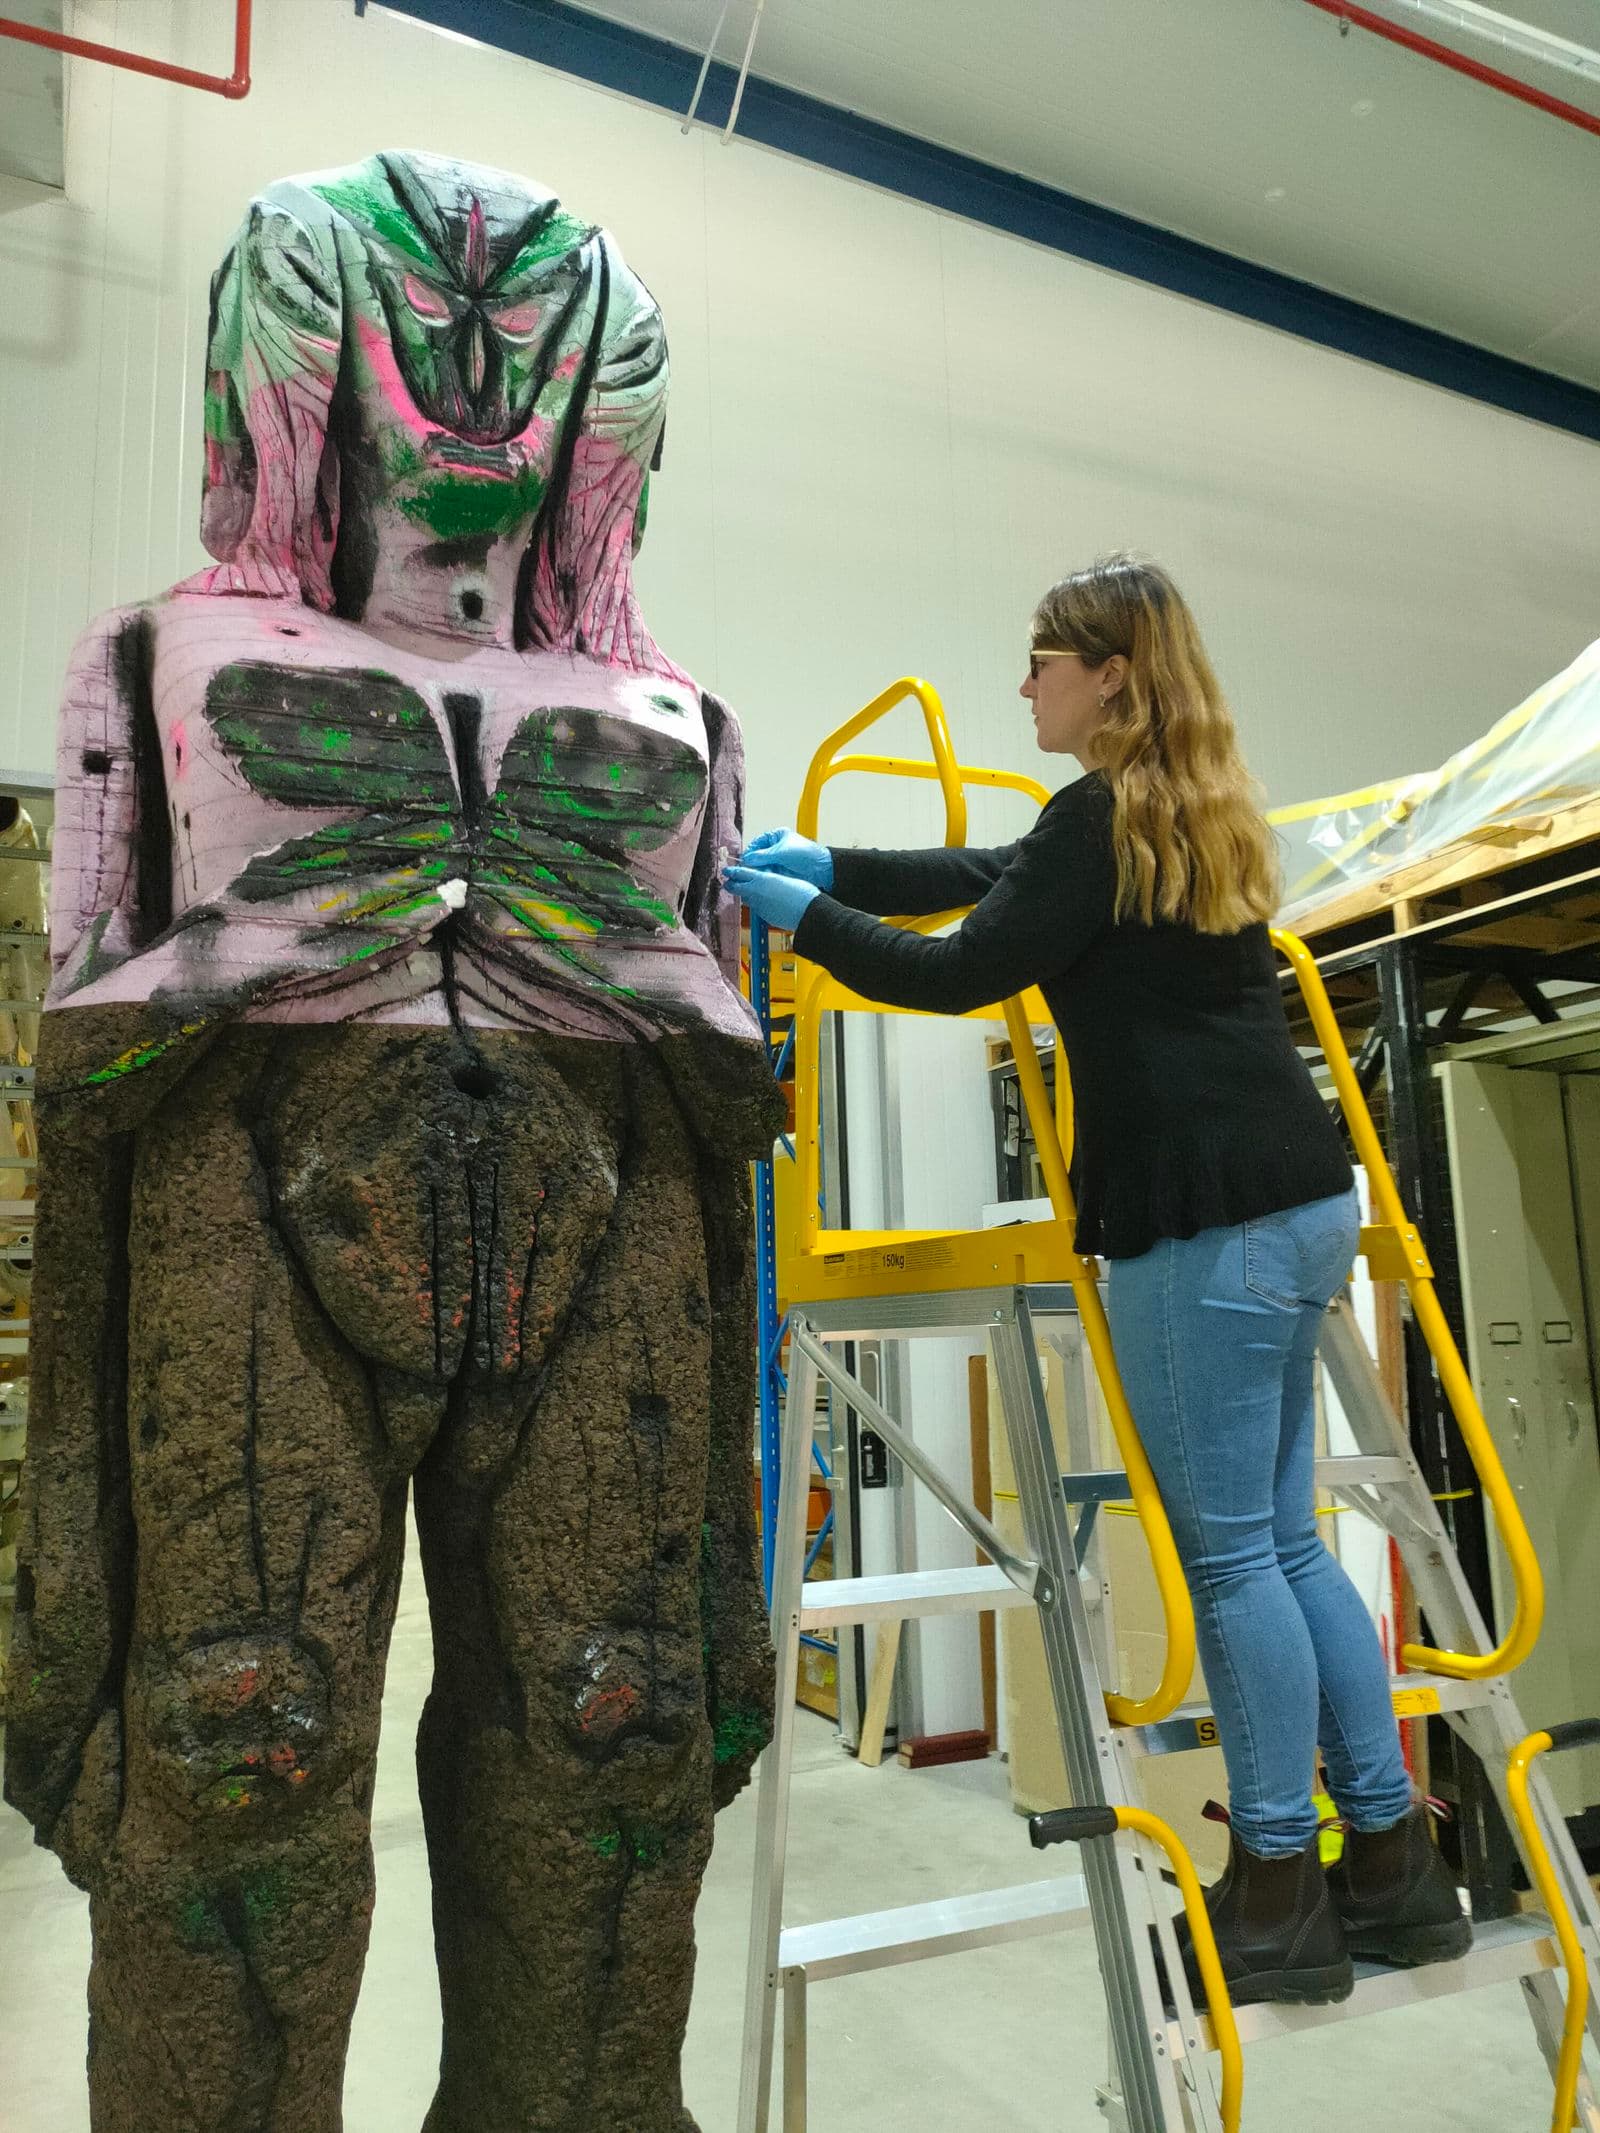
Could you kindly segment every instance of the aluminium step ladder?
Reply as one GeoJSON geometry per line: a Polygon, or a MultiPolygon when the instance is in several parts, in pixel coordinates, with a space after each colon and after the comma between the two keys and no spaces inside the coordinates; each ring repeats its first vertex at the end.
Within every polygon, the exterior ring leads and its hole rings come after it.
{"type": "MultiPolygon", "coordinates": [[[[799,1641],[803,1629],[1002,1607],[1036,1605],[1073,1799],[1079,1808],[1138,1811],[1138,1763],[1144,1754],[1182,1752],[1209,1737],[1209,1705],[1187,1702],[1148,1726],[1115,1726],[1106,1714],[1101,1655],[1089,1626],[1069,1505],[1086,1508],[1130,1492],[1123,1470],[1061,1474],[1039,1363],[1039,1328],[1077,1315],[1069,1288],[1048,1286],[808,1305],[793,1320],[773,1608],[779,1687],[776,1734],[759,1771],[757,1866],[737,2133],[767,2133],[778,2001],[783,2001],[782,2133],[805,2133],[807,1988],[820,1981],[1084,1924],[1094,1930],[1108,2007],[1111,2069],[1098,2101],[1118,2133],[1219,2133],[1227,2126],[1217,2019],[1191,2003],[1175,1948],[1161,1852],[1147,1834],[1089,1836],[1080,1846],[1079,1871],[1005,1889],[785,1930],[781,1921],[799,1641]],[[809,1432],[820,1379],[851,1404],[992,1559],[994,1567],[802,1583],[809,1432]],[[1018,1556],[836,1357],[843,1342],[987,1335],[996,1368],[1030,1553],[1018,1556]],[[1165,2012],[1152,1954],[1159,1938],[1178,2013],[1165,2012]]],[[[1396,1539],[1432,1630],[1461,1654],[1490,1654],[1493,1644],[1345,1297],[1329,1308],[1321,1356],[1359,1447],[1355,1455],[1318,1460],[1318,1484],[1396,1539]]],[[[1465,1958],[1409,1971],[1359,1965],[1355,1995],[1335,2006],[1255,2006],[1222,2012],[1243,2044],[1514,1978],[1521,1984],[1541,2047],[1555,2074],[1563,2035],[1562,1944],[1550,1914],[1530,1913],[1481,1925],[1465,1958]]],[[[1443,1713],[1478,1755],[1507,1802],[1506,1770],[1527,1733],[1505,1678],[1405,1672],[1393,1688],[1407,1715],[1443,1713]]],[[[1549,1788],[1535,1775],[1514,1831],[1537,1881],[1541,1855],[1588,1965],[1582,2018],[1600,2045],[1600,1910],[1549,1788]]],[[[1579,2073],[1576,2120],[1586,2133],[1600,2133],[1600,2100],[1586,2073],[1579,2073]]]]}
{"type": "MultiPolygon", "coordinates": [[[[1354,1996],[1333,2007],[1229,2006],[1192,1865],[1174,1834],[1138,1804],[1139,1762],[1214,1738],[1209,1706],[1185,1701],[1194,1662],[1193,1618],[1170,1530],[1116,1370],[1094,1261],[1077,1255],[1064,1143],[1070,1138],[1070,1092],[1060,1071],[1053,1116],[1030,1030],[1049,1010],[1036,993],[1002,1003],[1022,1093],[1052,1205],[1052,1220],[991,1232],[855,1232],[825,1228],[820,1199],[820,1028],[825,1011],[883,1011],[809,965],[796,974],[796,1241],[789,1265],[791,1354],[782,1426],[772,1605],[778,1684],[776,1732],[759,1768],[756,1871],[736,2133],[769,2133],[778,2002],[784,2003],[782,2133],[805,2133],[807,1992],[810,1983],[1079,1925],[1093,1929],[1107,2005],[1111,2067],[1097,2100],[1116,2133],[1237,2133],[1244,2043],[1512,1978],[1519,1982],[1555,2084],[1554,2132],[1600,2133],[1600,2101],[1582,2058],[1585,2037],[1600,2048],[1600,1909],[1537,1759],[1552,1748],[1600,1739],[1600,1721],[1582,1720],[1528,1735],[1505,1678],[1534,1645],[1542,1611],[1542,1579],[1526,1528],[1434,1290],[1426,1251],[1402,1204],[1315,961],[1300,940],[1273,934],[1303,994],[1373,1199],[1361,1250],[1375,1279],[1402,1282],[1475,1466],[1515,1579],[1516,1605],[1502,1641],[1493,1642],[1345,1297],[1326,1316],[1321,1358],[1358,1450],[1317,1463],[1320,1486],[1395,1540],[1438,1647],[1406,1645],[1392,1692],[1401,1715],[1442,1715],[1480,1757],[1546,1910],[1483,1924],[1461,1960],[1406,1972],[1359,1965],[1354,1996]],[[1038,1609],[1055,1717],[1074,1807],[1032,1819],[1035,1844],[1077,1840],[1079,1872],[981,1894],[785,1930],[782,1915],[800,1637],[824,1627],[1025,1605],[1038,1609]],[[869,1423],[989,1557],[991,1567],[806,1584],[805,1525],[813,1414],[821,1381],[869,1423]],[[988,1339],[1018,1484],[1026,1554],[1014,1552],[836,1356],[841,1343],[968,1335],[988,1339]],[[1132,1495],[1166,1611],[1167,1645],[1158,1687],[1138,1699],[1112,1690],[1096,1583],[1080,1581],[1099,1506],[1132,1495]],[[1070,1329],[1091,1354],[1121,1463],[1111,1470],[1082,1463],[1082,1430],[1062,1474],[1041,1372],[1037,1327],[1070,1329]],[[1206,1983],[1204,2011],[1194,2006],[1177,1953],[1164,1859],[1180,1887],[1206,1983]],[[1169,2017],[1156,1978],[1157,1945],[1176,2000],[1169,2017]]],[[[981,785],[1045,799],[1031,779],[959,764],[936,690],[904,676],[826,738],[809,767],[796,827],[814,837],[823,787],[845,771],[938,782],[950,845],[966,841],[966,788],[981,785]],[[908,698],[920,706],[931,758],[845,754],[864,730],[908,698]]],[[[902,922],[933,931],[957,912],[902,922]]]]}

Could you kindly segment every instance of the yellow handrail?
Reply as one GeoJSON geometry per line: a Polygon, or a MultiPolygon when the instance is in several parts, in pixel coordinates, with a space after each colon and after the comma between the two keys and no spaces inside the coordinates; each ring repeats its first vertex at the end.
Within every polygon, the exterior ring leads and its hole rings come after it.
{"type": "Polygon", "coordinates": [[[1585,1952],[1556,1876],[1528,1794],[1530,1768],[1537,1756],[1555,1746],[1559,1734],[1563,1746],[1592,1738],[1597,1729],[1589,1721],[1532,1733],[1512,1750],[1507,1768],[1507,1795],[1533,1877],[1550,1916],[1568,1979],[1562,2038],[1557,2061],[1552,2133],[1568,2133],[1577,2120],[1577,2090],[1586,2020],[1587,1968],[1585,1952]]]}
{"type": "MultiPolygon", "coordinates": [[[[1029,1025],[1018,998],[1004,1002],[1004,1013],[1021,1089],[1054,1214],[1072,1245],[1068,1276],[1119,1451],[1150,1553],[1165,1616],[1166,1644],[1160,1681],[1148,1697],[1136,1699],[1108,1691],[1106,1709],[1115,1724],[1139,1725],[1157,1722],[1181,1702],[1192,1678],[1195,1655],[1195,1631],[1192,1604],[1171,1529],[1123,1387],[1100,1290],[1097,1262],[1076,1252],[1076,1212],[1067,1167],[1029,1025]]],[[[1067,1069],[1058,1049],[1056,1072],[1058,1087],[1067,1069]]]]}
{"type": "MultiPolygon", "coordinates": [[[[908,697],[915,697],[921,709],[933,758],[932,773],[941,787],[946,812],[945,845],[958,847],[966,840],[967,814],[965,791],[942,703],[935,689],[918,678],[908,676],[898,679],[822,741],[809,766],[797,812],[796,827],[799,834],[815,839],[819,818],[822,786],[852,764],[837,759],[839,750],[908,697]]],[[[870,758],[864,760],[879,768],[904,759],[870,758]]],[[[927,775],[924,771],[908,773],[902,770],[892,774],[927,775]]]]}
{"type": "Polygon", "coordinates": [[[1408,1218],[1351,1061],[1321,975],[1308,947],[1296,936],[1278,928],[1272,936],[1276,949],[1291,964],[1324,1055],[1358,1156],[1367,1173],[1377,1219],[1399,1248],[1393,1267],[1405,1284],[1416,1322],[1428,1346],[1496,1523],[1513,1574],[1515,1602],[1511,1624],[1501,1642],[1488,1654],[1454,1653],[1412,1643],[1401,1647],[1405,1665],[1460,1679],[1479,1679],[1510,1671],[1527,1657],[1538,1638],[1544,1610],[1543,1579],[1531,1538],[1434,1288],[1429,1261],[1419,1233],[1408,1218]]]}
{"type": "Polygon", "coordinates": [[[1164,1849],[1180,1890],[1212,2028],[1213,2041],[1222,2061],[1221,2104],[1222,2133],[1238,2133],[1242,2111],[1244,2063],[1235,2017],[1202,1888],[1184,1844],[1167,1823],[1147,1811],[1124,1803],[1048,1810],[1029,1816],[1030,1840],[1037,1850],[1065,1841],[1082,1843],[1131,1829],[1164,1849]]]}
{"type": "Polygon", "coordinates": [[[1239,2133],[1243,2094],[1243,2057],[1235,2016],[1202,1889],[1183,1841],[1163,1820],[1142,1809],[1121,1804],[1115,1810],[1119,1827],[1131,1829],[1158,1843],[1167,1856],[1180,1890],[1215,2041],[1221,2061],[1221,2133],[1239,2133]]]}

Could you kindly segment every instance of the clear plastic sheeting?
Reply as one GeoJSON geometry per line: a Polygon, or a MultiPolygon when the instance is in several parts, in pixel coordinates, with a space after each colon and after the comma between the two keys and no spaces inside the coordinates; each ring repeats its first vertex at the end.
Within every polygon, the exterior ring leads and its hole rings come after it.
{"type": "Polygon", "coordinates": [[[1393,892],[1388,884],[1455,849],[1504,839],[1512,831],[1530,832],[1546,818],[1600,797],[1600,641],[1594,642],[1570,665],[1439,769],[1270,813],[1283,850],[1285,890],[1280,922],[1292,927],[1363,890],[1377,903],[1393,892]]]}

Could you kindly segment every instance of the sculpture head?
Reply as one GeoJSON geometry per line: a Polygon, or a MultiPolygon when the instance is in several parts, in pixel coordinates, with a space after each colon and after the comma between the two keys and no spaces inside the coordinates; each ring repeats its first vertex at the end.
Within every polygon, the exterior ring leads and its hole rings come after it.
{"type": "Polygon", "coordinates": [[[197,589],[294,596],[355,621],[525,646],[554,645],[642,666],[661,664],[632,604],[631,569],[664,417],[668,369],[662,316],[607,234],[564,213],[553,194],[502,172],[419,154],[381,154],[360,165],[276,183],[257,199],[213,283],[208,359],[205,545],[221,564],[197,589]]]}

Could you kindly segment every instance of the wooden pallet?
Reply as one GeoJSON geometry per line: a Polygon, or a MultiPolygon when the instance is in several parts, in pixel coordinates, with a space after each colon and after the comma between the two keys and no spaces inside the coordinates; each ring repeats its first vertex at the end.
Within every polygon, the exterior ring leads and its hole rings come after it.
{"type": "Polygon", "coordinates": [[[1322,957],[1348,948],[1449,923],[1456,937],[1482,945],[1518,946],[1548,952],[1592,944],[1600,934],[1600,795],[1586,802],[1467,838],[1437,854],[1354,887],[1335,888],[1327,900],[1296,920],[1293,927],[1322,957]],[[1470,933],[1463,934],[1452,924],[1468,911],[1476,914],[1470,933]],[[1537,892],[1537,909],[1530,903],[1529,892],[1537,892]]]}

